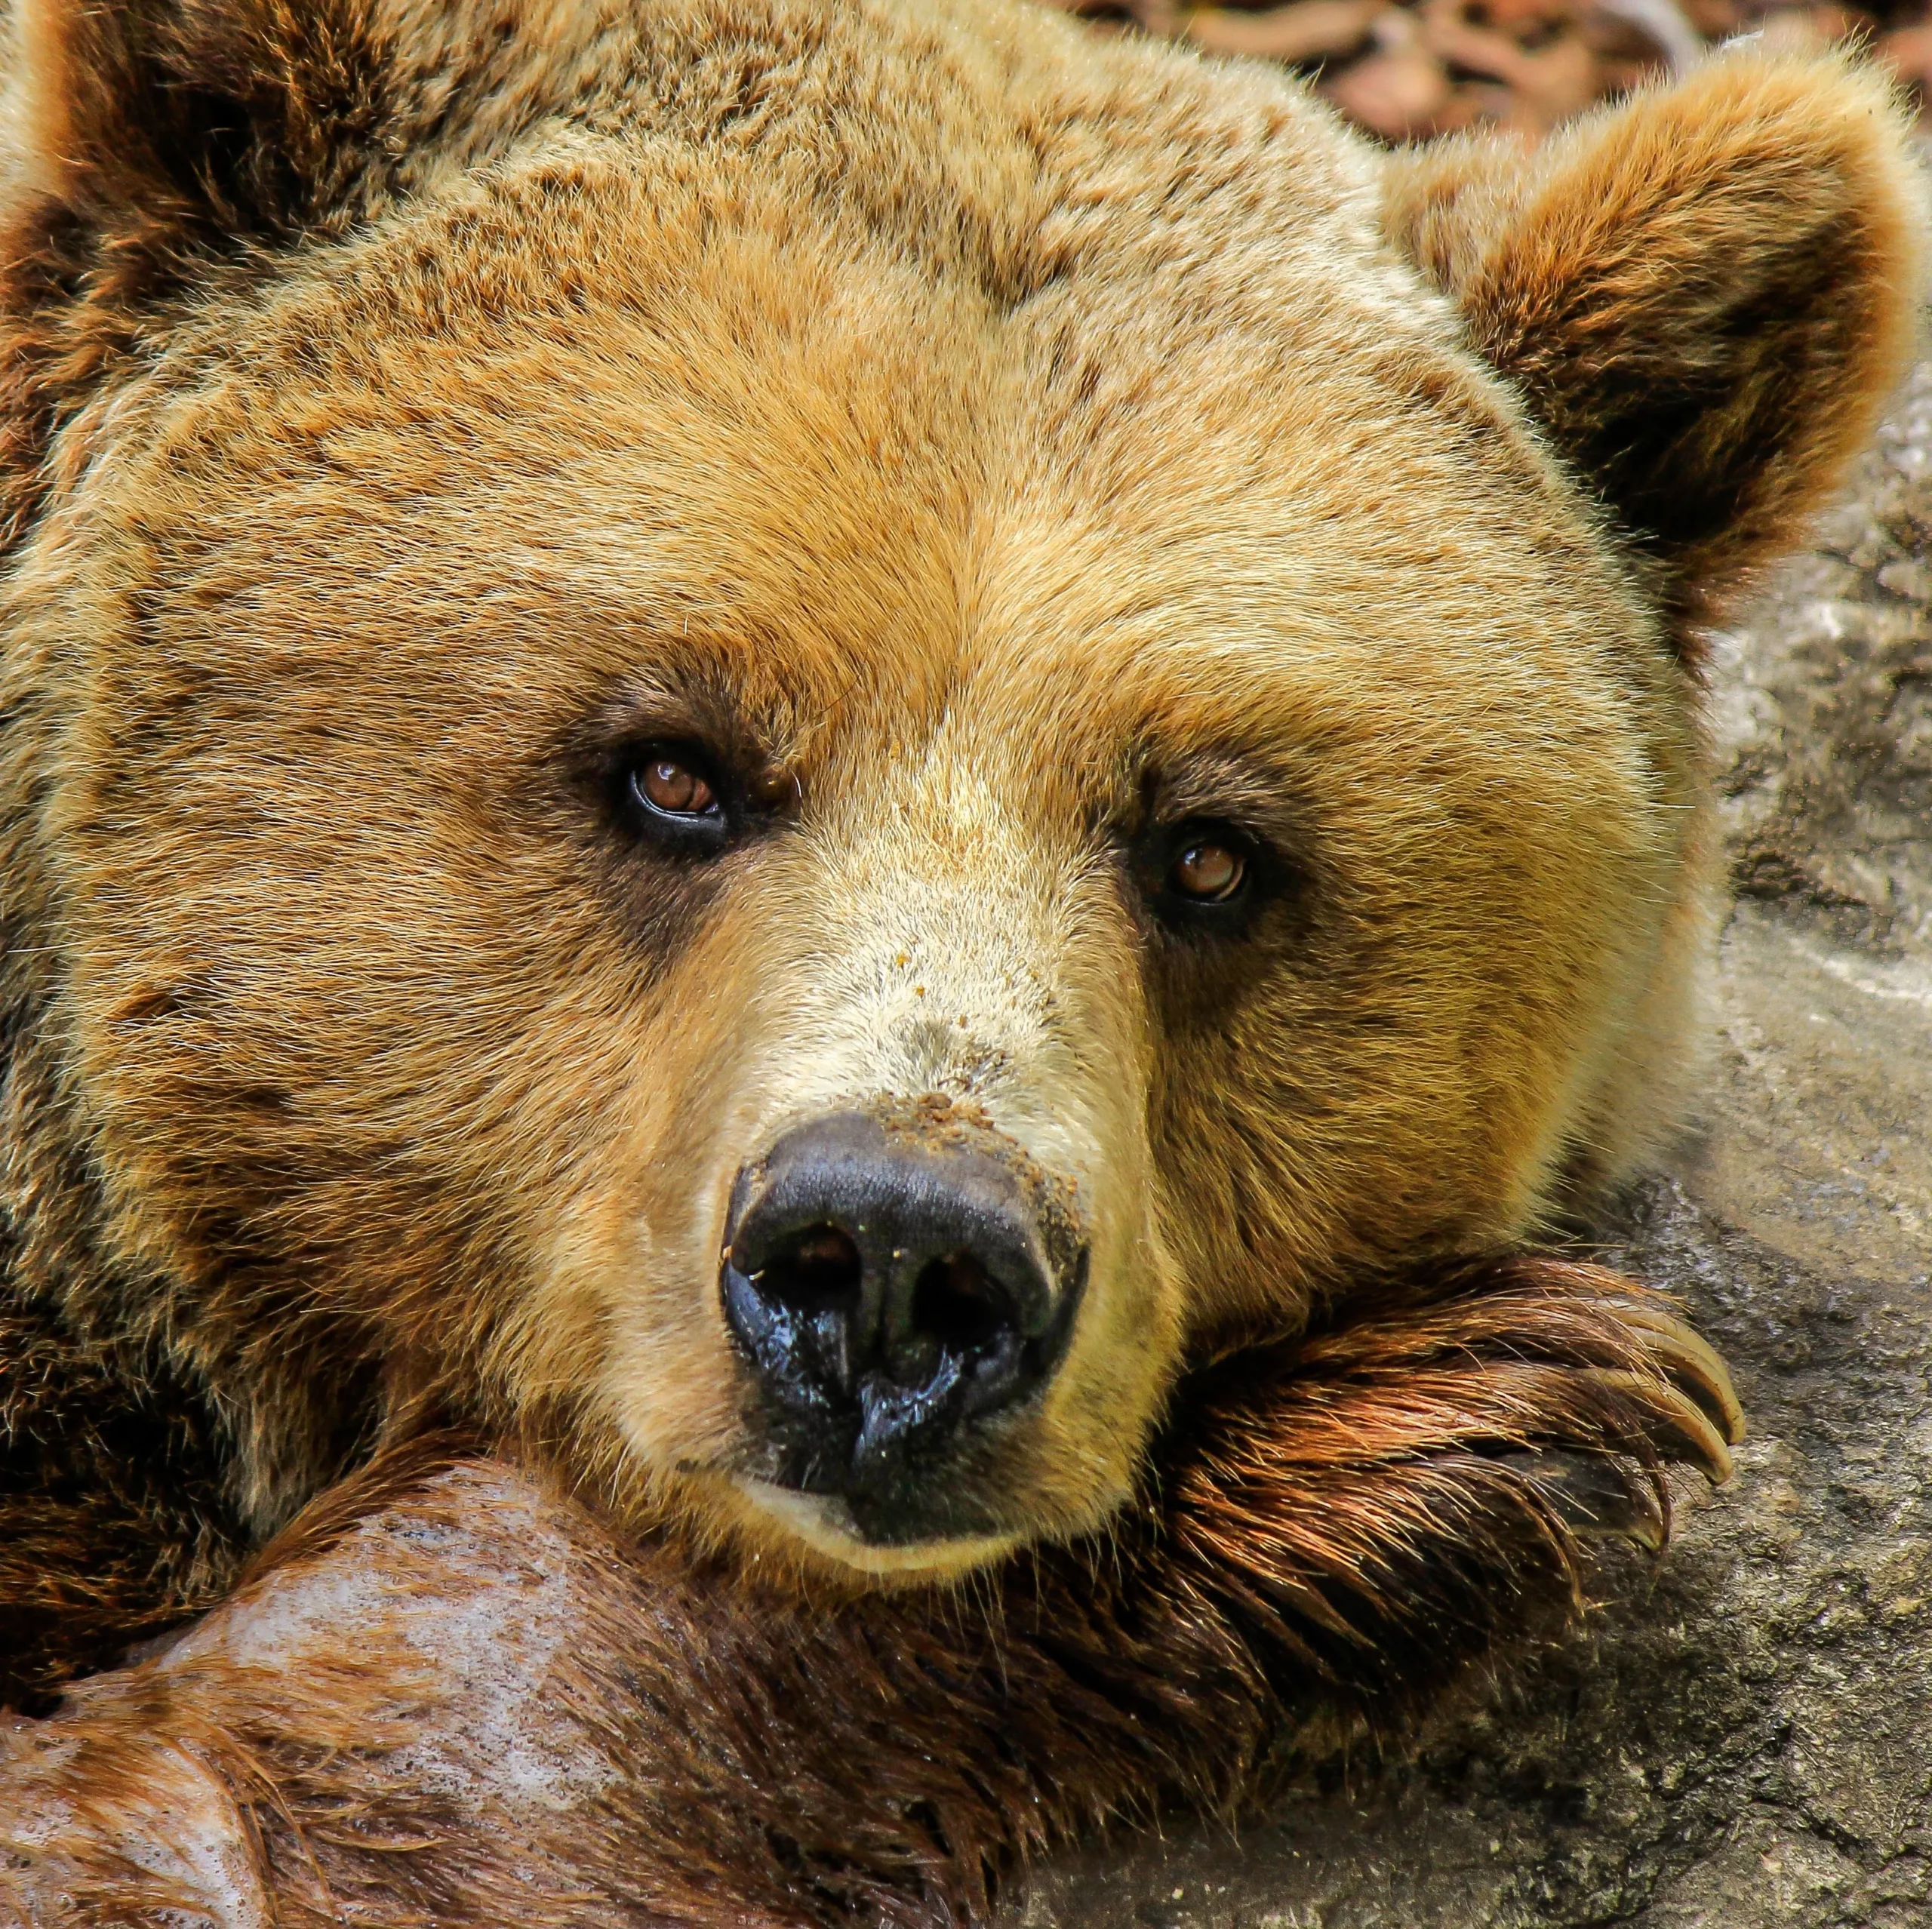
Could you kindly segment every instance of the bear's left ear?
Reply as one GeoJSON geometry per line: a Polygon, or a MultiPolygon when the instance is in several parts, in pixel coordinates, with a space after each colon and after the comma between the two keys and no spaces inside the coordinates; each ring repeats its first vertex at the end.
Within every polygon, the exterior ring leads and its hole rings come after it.
{"type": "Polygon", "coordinates": [[[1389,161],[1384,220],[1392,239],[1463,311],[1473,346],[1517,386],[1558,451],[1604,501],[1644,570],[1681,647],[1735,598],[1755,565],[1794,540],[1871,432],[1911,348],[1921,285],[1923,186],[1900,106],[1881,77],[1847,60],[1764,58],[1740,50],[1718,57],[1673,87],[1649,91],[1592,117],[1533,154],[1497,137],[1464,139],[1395,154],[1389,161]]]}
{"type": "Polygon", "coordinates": [[[340,194],[387,117],[380,97],[386,66],[374,48],[373,8],[368,0],[14,0],[8,93],[15,198],[57,207],[82,228],[129,236],[174,230],[180,243],[266,238],[307,226],[340,194]]]}

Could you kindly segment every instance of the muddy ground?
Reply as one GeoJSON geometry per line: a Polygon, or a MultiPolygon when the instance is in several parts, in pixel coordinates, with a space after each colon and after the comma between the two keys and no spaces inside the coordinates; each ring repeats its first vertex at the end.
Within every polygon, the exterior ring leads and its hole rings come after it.
{"type": "Polygon", "coordinates": [[[1240,1833],[1179,1825],[1160,1843],[1101,1851],[1048,1871],[1013,1920],[1026,1929],[1478,1929],[1632,1924],[1643,1929],[1918,1929],[1932,1923],[1932,370],[1920,372],[1816,552],[1783,572],[1752,617],[1723,640],[1713,674],[1727,826],[1739,900],[1724,936],[1704,1118],[1665,1170],[1642,1186],[1604,1235],[1619,1263],[1680,1293],[1734,1366],[1753,1429],[1729,1488],[1687,1503],[1668,1558],[1605,1577],[1619,1598],[1568,1645],[1482,1690],[1408,1764],[1297,1797],[1240,1833]]]}

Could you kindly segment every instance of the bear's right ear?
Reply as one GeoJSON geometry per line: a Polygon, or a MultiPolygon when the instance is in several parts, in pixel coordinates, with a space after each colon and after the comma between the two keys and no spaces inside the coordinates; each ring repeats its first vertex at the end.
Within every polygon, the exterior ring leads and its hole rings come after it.
{"type": "Polygon", "coordinates": [[[311,224],[348,193],[387,116],[381,94],[387,65],[376,47],[370,0],[16,0],[9,106],[14,214],[115,238],[142,253],[173,244],[179,251],[273,238],[311,224]]]}
{"type": "Polygon", "coordinates": [[[1755,565],[1793,543],[1869,436],[1910,350],[1920,291],[1923,188],[1906,115],[1879,75],[1842,59],[1764,58],[1740,50],[1717,57],[1675,86],[1651,91],[1592,116],[1533,153],[1492,136],[1451,140],[1389,157],[1383,215],[1390,237],[1462,310],[1473,347],[1515,384],[1558,452],[1604,503],[1684,652],[1748,583],[1755,565]]]}

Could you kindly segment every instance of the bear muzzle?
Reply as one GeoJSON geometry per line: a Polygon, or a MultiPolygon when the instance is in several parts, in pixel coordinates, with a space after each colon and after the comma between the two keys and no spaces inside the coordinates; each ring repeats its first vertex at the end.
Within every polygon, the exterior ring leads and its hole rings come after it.
{"type": "Polygon", "coordinates": [[[730,1210],[720,1281],[724,1319],[749,1370],[753,1390],[747,1429],[759,1442],[758,1476],[770,1485],[826,1499],[860,1540],[885,1547],[998,1531],[976,1470],[1038,1399],[1063,1361],[1085,1287],[1088,1251],[1072,1186],[1055,1183],[1016,1140],[942,1100],[837,1112],[793,1128],[737,1177],[730,1210]]]}

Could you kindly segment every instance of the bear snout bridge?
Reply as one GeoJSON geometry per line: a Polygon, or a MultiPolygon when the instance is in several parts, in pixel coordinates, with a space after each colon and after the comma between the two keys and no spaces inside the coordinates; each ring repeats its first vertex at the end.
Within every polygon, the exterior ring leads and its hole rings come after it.
{"type": "Polygon", "coordinates": [[[1032,1161],[1017,1143],[988,1128],[938,1131],[855,1109],[795,1127],[741,1175],[734,1192],[720,1284],[726,1321],[755,1377],[759,1408],[754,1422],[777,1453],[777,1484],[844,1500],[865,1538],[885,1544],[956,1533],[959,1494],[939,1491],[964,1435],[980,1423],[1020,1407],[1051,1378],[1063,1357],[1084,1286],[1088,1251],[1063,1213],[1043,1208],[1032,1161]]]}

